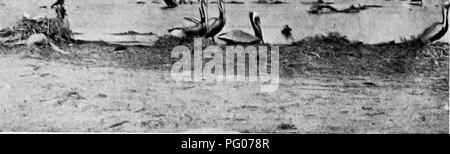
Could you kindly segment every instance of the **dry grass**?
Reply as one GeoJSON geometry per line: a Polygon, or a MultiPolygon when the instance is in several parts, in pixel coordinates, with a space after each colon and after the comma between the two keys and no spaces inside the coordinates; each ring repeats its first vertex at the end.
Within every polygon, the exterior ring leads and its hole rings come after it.
{"type": "Polygon", "coordinates": [[[68,25],[64,20],[57,18],[43,18],[35,20],[33,19],[27,19],[25,18],[18,21],[12,28],[5,29],[1,30],[4,35],[1,37],[10,37],[15,38],[10,41],[26,40],[30,35],[41,33],[47,36],[53,42],[57,44],[67,44],[73,42],[73,33],[68,25]]]}
{"type": "Polygon", "coordinates": [[[280,46],[280,59],[282,79],[278,91],[274,93],[261,93],[258,86],[247,83],[185,82],[177,83],[172,80],[168,71],[173,63],[179,60],[170,58],[171,49],[176,45],[185,45],[192,49],[192,40],[176,39],[168,37],[162,38],[152,47],[127,46],[124,50],[116,51],[117,46],[102,42],[79,42],[71,46],[61,46],[71,55],[62,55],[50,51],[37,57],[21,56],[27,49],[23,47],[11,48],[0,46],[0,50],[4,56],[0,59],[1,71],[0,97],[5,103],[0,104],[5,110],[1,112],[0,131],[26,131],[135,132],[177,132],[201,128],[217,128],[245,133],[431,133],[446,133],[448,129],[448,112],[444,108],[449,99],[448,92],[448,59],[449,45],[445,43],[437,43],[424,46],[404,43],[389,43],[374,45],[351,41],[336,34],[308,38],[292,44],[280,46]],[[370,87],[366,83],[374,83],[370,87]]]}

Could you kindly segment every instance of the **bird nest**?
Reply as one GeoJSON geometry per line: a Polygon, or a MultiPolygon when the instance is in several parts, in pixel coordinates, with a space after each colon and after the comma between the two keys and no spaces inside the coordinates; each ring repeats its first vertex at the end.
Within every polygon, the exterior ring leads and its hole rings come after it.
{"type": "Polygon", "coordinates": [[[45,35],[49,39],[56,44],[71,43],[73,40],[73,33],[69,26],[67,21],[62,20],[59,18],[43,18],[35,20],[36,19],[31,19],[23,18],[14,25],[13,27],[6,29],[0,31],[1,37],[12,37],[16,40],[23,40],[28,39],[30,35],[41,33],[45,35]]]}

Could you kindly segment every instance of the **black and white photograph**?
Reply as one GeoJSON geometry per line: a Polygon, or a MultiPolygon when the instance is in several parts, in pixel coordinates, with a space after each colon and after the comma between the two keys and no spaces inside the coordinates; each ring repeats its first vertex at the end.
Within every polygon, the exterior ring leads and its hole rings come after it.
{"type": "MultiPolygon", "coordinates": [[[[67,134],[318,134],[449,134],[449,16],[450,0],[0,0],[0,134],[28,133],[67,134]]],[[[195,136],[179,142],[180,148],[203,148],[208,151],[219,146],[231,144],[245,146],[242,139],[239,145],[232,140],[209,142],[194,141],[195,136]]],[[[273,141],[263,138],[244,140],[256,148],[271,148],[273,141]]]]}

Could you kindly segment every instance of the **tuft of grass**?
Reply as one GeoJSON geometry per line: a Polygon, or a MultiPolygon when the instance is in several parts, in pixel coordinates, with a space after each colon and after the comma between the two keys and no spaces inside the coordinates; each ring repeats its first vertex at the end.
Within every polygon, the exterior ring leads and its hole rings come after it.
{"type": "Polygon", "coordinates": [[[350,41],[344,36],[337,33],[330,33],[325,35],[319,35],[311,37],[295,42],[290,45],[284,45],[280,47],[280,62],[282,62],[280,66],[283,70],[284,74],[289,76],[297,74],[303,74],[306,72],[317,72],[323,74],[367,75],[376,74],[391,75],[395,74],[416,73],[421,66],[417,66],[422,64],[431,65],[432,62],[445,64],[448,57],[448,43],[423,44],[416,39],[412,39],[398,43],[393,42],[389,42],[377,44],[367,44],[357,41],[350,41]]]}
{"type": "Polygon", "coordinates": [[[16,23],[16,24],[11,30],[14,34],[19,36],[19,39],[26,39],[31,35],[39,33],[41,33],[45,35],[56,44],[69,43],[73,42],[73,33],[69,26],[62,20],[58,18],[44,18],[36,20],[28,19],[23,19],[16,23]]]}

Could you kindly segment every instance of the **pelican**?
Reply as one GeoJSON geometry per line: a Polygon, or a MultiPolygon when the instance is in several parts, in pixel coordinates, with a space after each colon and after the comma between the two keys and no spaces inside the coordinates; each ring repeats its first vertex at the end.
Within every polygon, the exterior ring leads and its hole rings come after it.
{"type": "Polygon", "coordinates": [[[58,0],[50,6],[52,7],[50,8],[54,8],[56,6],[63,6],[65,2],[65,0],[58,0]]]}
{"type": "Polygon", "coordinates": [[[204,36],[207,30],[207,25],[205,9],[205,5],[203,5],[207,3],[202,3],[200,7],[199,6],[200,19],[201,21],[195,25],[194,26],[186,27],[180,27],[169,29],[169,33],[173,33],[173,31],[178,30],[180,30],[183,34],[184,35],[188,37],[197,36],[204,36]]]}
{"type": "Polygon", "coordinates": [[[64,20],[67,15],[66,10],[62,5],[58,7],[55,9],[56,15],[57,13],[57,18],[63,20],[64,20]]]}
{"type": "MultiPolygon", "coordinates": [[[[207,31],[205,35],[205,38],[212,38],[213,42],[215,42],[214,37],[216,35],[222,30],[225,25],[226,21],[225,17],[225,13],[224,0],[219,0],[219,2],[217,3],[219,11],[219,17],[208,18],[207,23],[207,31]]],[[[189,17],[185,17],[185,19],[192,22],[196,24],[200,23],[201,22],[197,20],[189,17]]],[[[207,10],[207,2],[206,2],[203,0],[202,2],[207,10]]],[[[208,14],[206,10],[205,13],[207,14],[204,16],[208,17],[208,14]]]]}
{"type": "Polygon", "coordinates": [[[219,10],[219,17],[211,18],[208,19],[208,26],[207,31],[205,37],[208,38],[212,38],[213,42],[215,42],[214,37],[216,35],[222,30],[225,25],[226,21],[225,17],[225,13],[224,0],[219,0],[218,6],[219,10]]]}
{"type": "Polygon", "coordinates": [[[57,16],[59,19],[63,19],[67,16],[65,8],[64,9],[65,0],[58,0],[50,6],[50,8],[54,8],[56,7],[55,11],[56,11],[57,16]]]}
{"type": "MultiPolygon", "coordinates": [[[[201,6],[203,10],[205,18],[206,19],[208,19],[208,6],[207,2],[208,4],[207,0],[201,0],[200,3],[201,6]]],[[[184,17],[184,19],[191,22],[195,24],[200,24],[201,22],[201,21],[191,17],[184,17]]],[[[206,20],[207,23],[208,20],[206,20]]]]}
{"type": "Polygon", "coordinates": [[[261,22],[260,18],[256,12],[250,12],[249,15],[252,27],[254,31],[255,35],[252,35],[248,33],[241,30],[233,30],[229,32],[220,34],[218,37],[219,39],[224,41],[229,44],[249,44],[264,43],[263,38],[262,31],[260,26],[261,22]]]}
{"type": "Polygon", "coordinates": [[[309,10],[308,11],[309,13],[314,14],[333,12],[337,12],[341,11],[336,8],[330,5],[326,4],[317,4],[312,6],[311,6],[309,10]]]}
{"type": "Polygon", "coordinates": [[[164,0],[165,4],[166,2],[167,7],[171,8],[174,7],[178,6],[176,2],[173,0],[164,0]]]}
{"type": "Polygon", "coordinates": [[[450,2],[446,2],[442,8],[442,14],[443,18],[441,22],[437,22],[433,24],[429,27],[425,29],[423,33],[419,35],[418,39],[423,43],[426,43],[433,42],[437,40],[438,40],[445,35],[448,30],[448,17],[450,2]]]}

